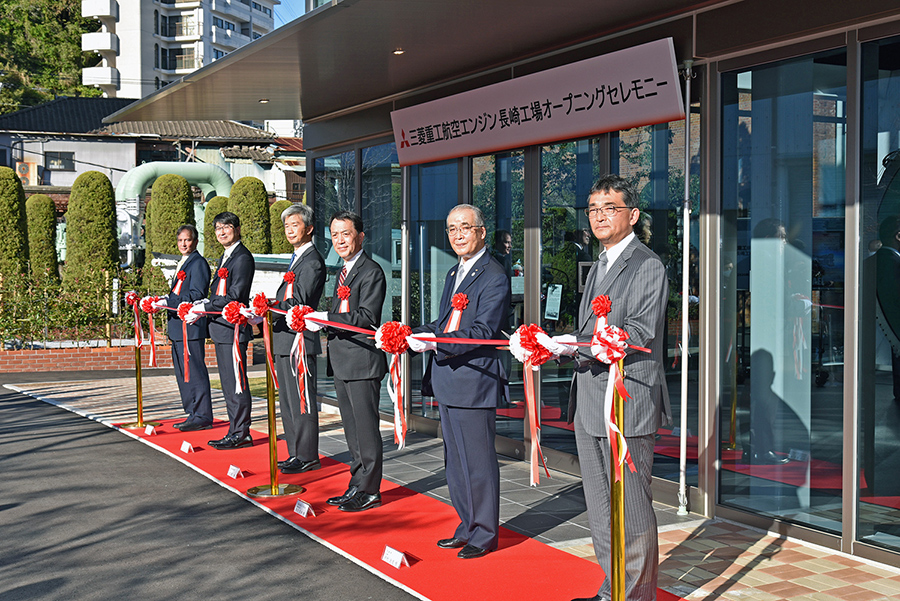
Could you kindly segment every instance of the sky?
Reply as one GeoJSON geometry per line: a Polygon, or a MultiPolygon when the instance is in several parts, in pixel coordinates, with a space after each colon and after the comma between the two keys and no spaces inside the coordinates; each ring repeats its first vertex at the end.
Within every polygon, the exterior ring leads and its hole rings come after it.
{"type": "Polygon", "coordinates": [[[281,0],[281,3],[274,6],[274,19],[275,27],[278,28],[294,20],[304,14],[305,0],[281,0]]]}

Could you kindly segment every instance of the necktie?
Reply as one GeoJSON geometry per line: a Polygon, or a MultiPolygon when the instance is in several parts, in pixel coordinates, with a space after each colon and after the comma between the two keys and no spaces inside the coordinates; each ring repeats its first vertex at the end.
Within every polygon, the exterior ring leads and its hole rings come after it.
{"type": "Polygon", "coordinates": [[[598,274],[597,283],[601,282],[607,272],[608,262],[608,258],[605,251],[600,254],[598,258],[598,274]]]}
{"type": "Polygon", "coordinates": [[[338,282],[338,287],[343,286],[347,274],[347,270],[346,266],[344,266],[341,271],[339,275],[338,282]]]}
{"type": "Polygon", "coordinates": [[[457,270],[453,291],[455,293],[460,286],[465,277],[466,270],[462,264],[460,264],[457,270]]]}

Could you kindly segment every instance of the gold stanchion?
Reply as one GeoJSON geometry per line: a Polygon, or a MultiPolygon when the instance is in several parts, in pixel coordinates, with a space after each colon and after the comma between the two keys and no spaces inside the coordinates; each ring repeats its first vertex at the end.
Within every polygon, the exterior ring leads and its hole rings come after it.
{"type": "MultiPolygon", "coordinates": [[[[267,349],[266,354],[267,360],[266,383],[268,411],[268,431],[269,453],[270,484],[266,485],[253,487],[247,490],[247,496],[252,497],[277,497],[297,495],[302,494],[306,489],[300,485],[292,484],[279,484],[278,479],[276,443],[277,439],[275,411],[275,390],[274,381],[275,367],[267,349]]],[[[271,311],[266,314],[264,326],[268,331],[268,339],[271,340],[272,334],[272,315],[271,311]]]]}
{"type": "MultiPolygon", "coordinates": [[[[612,601],[625,601],[624,510],[624,484],[625,470],[621,469],[623,478],[616,482],[615,473],[618,468],[614,458],[611,458],[611,469],[610,478],[611,490],[610,503],[611,525],[611,557],[610,572],[612,601]]],[[[620,429],[624,421],[623,400],[617,390],[614,389],[613,398],[616,421],[620,429]]],[[[622,434],[615,434],[618,438],[618,447],[621,453],[623,448],[624,438],[622,434]]],[[[618,369],[624,376],[623,360],[618,361],[618,369]]]]}
{"type": "Polygon", "coordinates": [[[136,344],[135,349],[136,392],[137,404],[137,421],[135,422],[124,424],[120,427],[127,428],[143,428],[147,426],[151,426],[156,427],[160,425],[160,422],[143,422],[143,415],[142,383],[141,360],[141,355],[140,346],[136,344]]]}

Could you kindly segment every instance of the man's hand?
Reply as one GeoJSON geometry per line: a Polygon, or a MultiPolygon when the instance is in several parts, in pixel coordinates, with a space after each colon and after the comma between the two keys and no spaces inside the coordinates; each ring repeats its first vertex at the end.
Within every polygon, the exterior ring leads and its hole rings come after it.
{"type": "Polygon", "coordinates": [[[574,343],[578,341],[574,335],[563,335],[551,337],[542,332],[537,332],[535,336],[536,341],[546,348],[554,355],[558,356],[567,355],[576,355],[578,348],[574,343]]]}
{"type": "Polygon", "coordinates": [[[239,310],[240,314],[247,318],[248,322],[252,325],[257,325],[263,322],[264,318],[255,314],[251,308],[245,307],[241,307],[239,310]]]}
{"type": "Polygon", "coordinates": [[[159,298],[159,299],[151,303],[151,307],[155,310],[158,310],[169,307],[168,306],[166,298],[159,298]]]}
{"type": "Polygon", "coordinates": [[[195,305],[186,313],[184,321],[189,325],[193,324],[203,316],[198,312],[203,310],[201,305],[195,305]]]}
{"type": "Polygon", "coordinates": [[[432,341],[418,339],[421,338],[434,338],[436,334],[430,333],[420,333],[413,335],[407,336],[406,340],[411,350],[420,353],[427,351],[435,351],[437,348],[437,344],[432,341]]]}
{"type": "Polygon", "coordinates": [[[311,312],[306,315],[304,319],[306,327],[306,329],[312,332],[316,332],[320,330],[325,326],[321,324],[311,320],[316,319],[323,320],[327,321],[328,312],[311,312]]]}

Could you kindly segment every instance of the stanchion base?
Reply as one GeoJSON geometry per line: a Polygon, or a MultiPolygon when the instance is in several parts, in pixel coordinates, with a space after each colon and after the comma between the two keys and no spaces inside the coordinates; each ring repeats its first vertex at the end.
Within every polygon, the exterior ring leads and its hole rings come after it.
{"type": "Polygon", "coordinates": [[[298,495],[303,493],[307,490],[300,485],[292,484],[279,484],[277,487],[278,492],[273,494],[271,485],[258,486],[248,489],[246,494],[250,497],[255,498],[259,498],[263,497],[267,498],[298,495]]]}
{"type": "Polygon", "coordinates": [[[736,444],[729,444],[724,447],[724,450],[737,450],[738,448],[736,444]]]}
{"type": "Polygon", "coordinates": [[[136,422],[128,423],[120,425],[121,428],[129,429],[142,428],[149,426],[157,427],[161,425],[161,422],[149,421],[143,422],[136,422]]]}

